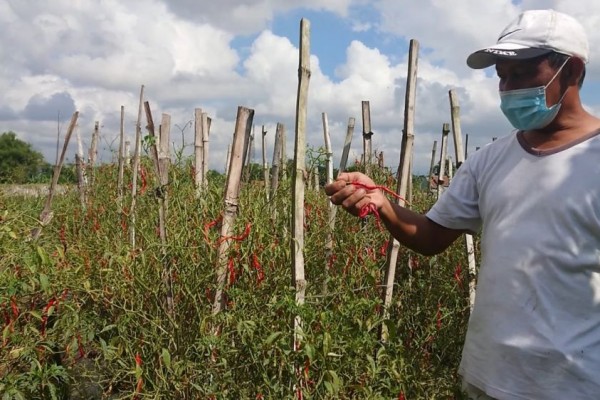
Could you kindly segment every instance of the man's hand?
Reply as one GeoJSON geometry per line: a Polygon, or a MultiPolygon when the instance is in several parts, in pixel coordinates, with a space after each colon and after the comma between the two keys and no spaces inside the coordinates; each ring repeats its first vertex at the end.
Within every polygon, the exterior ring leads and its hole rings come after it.
{"type": "Polygon", "coordinates": [[[353,215],[358,216],[362,208],[372,203],[378,210],[388,201],[380,189],[371,189],[365,188],[361,184],[370,187],[376,187],[375,183],[367,176],[359,172],[341,173],[337,180],[325,186],[325,191],[333,204],[340,205],[347,211],[353,215]],[[352,183],[357,183],[361,185],[355,185],[352,183]]]}

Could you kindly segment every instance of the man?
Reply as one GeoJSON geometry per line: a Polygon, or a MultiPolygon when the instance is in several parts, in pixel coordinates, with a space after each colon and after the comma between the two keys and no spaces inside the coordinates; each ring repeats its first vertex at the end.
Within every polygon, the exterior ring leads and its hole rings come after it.
{"type": "Polygon", "coordinates": [[[372,185],[372,180],[359,173],[345,173],[324,189],[333,202],[356,216],[364,206],[374,205],[386,227],[402,244],[422,254],[431,255],[443,251],[464,232],[482,231],[482,261],[478,279],[477,297],[469,323],[460,368],[464,386],[472,399],[600,399],[600,135],[600,120],[583,109],[579,93],[588,59],[588,43],[583,27],[570,16],[550,10],[525,11],[501,33],[496,44],[470,55],[466,62],[472,69],[495,66],[499,79],[501,109],[517,130],[476,152],[462,165],[449,188],[425,216],[396,206],[379,190],[367,190],[353,182],[372,185]]]}

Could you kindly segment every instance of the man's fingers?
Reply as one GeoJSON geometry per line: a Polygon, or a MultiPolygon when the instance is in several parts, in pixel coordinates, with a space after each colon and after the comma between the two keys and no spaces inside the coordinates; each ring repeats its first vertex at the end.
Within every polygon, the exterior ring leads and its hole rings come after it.
{"type": "Polygon", "coordinates": [[[332,196],[333,195],[347,186],[347,182],[343,180],[338,180],[326,185],[324,188],[325,192],[328,196],[332,196]]]}

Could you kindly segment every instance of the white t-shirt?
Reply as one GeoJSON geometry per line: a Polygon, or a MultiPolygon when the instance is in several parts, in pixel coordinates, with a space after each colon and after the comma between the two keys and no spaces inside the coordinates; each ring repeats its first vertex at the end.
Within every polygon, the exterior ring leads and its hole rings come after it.
{"type": "Polygon", "coordinates": [[[520,133],[514,133],[490,144],[471,155],[459,169],[449,188],[427,214],[428,218],[445,227],[482,232],[481,252],[482,260],[478,278],[476,302],[470,320],[459,371],[466,381],[486,391],[488,395],[500,399],[572,400],[579,399],[600,399],[600,136],[595,131],[578,142],[553,151],[537,151],[528,146],[520,133]]]}

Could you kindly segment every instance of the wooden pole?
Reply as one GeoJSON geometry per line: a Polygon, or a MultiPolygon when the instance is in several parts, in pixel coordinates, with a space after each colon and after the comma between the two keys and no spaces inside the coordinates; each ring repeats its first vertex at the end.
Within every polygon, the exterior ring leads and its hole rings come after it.
{"type": "Polygon", "coordinates": [[[435,164],[435,160],[437,149],[437,140],[435,140],[433,144],[429,172],[427,179],[428,179],[428,187],[430,191],[434,191],[433,182],[433,173],[435,164]]]}
{"type": "Polygon", "coordinates": [[[262,125],[261,133],[262,141],[262,158],[263,174],[263,178],[265,193],[266,201],[269,202],[269,192],[268,188],[269,174],[267,161],[266,156],[266,136],[267,132],[264,125],[262,125]]]}
{"type": "Polygon", "coordinates": [[[124,150],[125,154],[125,165],[128,169],[131,168],[131,144],[129,140],[126,140],[125,142],[125,146],[124,150]]]}
{"type": "MultiPolygon", "coordinates": [[[[331,142],[327,114],[322,112],[322,121],[323,125],[324,139],[326,155],[326,184],[333,182],[333,154],[331,146],[331,142]]],[[[330,204],[330,208],[336,207],[332,204],[330,204]]]]}
{"type": "Polygon", "coordinates": [[[86,190],[84,170],[84,162],[82,156],[78,153],[76,153],[75,158],[76,162],[77,182],[78,189],[81,207],[84,212],[86,209],[86,190]]]}
{"type": "MultiPolygon", "coordinates": [[[[457,95],[454,90],[450,90],[449,95],[451,111],[453,135],[455,144],[457,168],[461,166],[465,160],[466,156],[466,145],[465,150],[463,154],[461,139],[460,108],[457,95]]],[[[465,246],[467,255],[469,276],[469,300],[470,310],[472,311],[474,305],[476,292],[476,279],[477,273],[475,255],[475,249],[473,241],[473,236],[470,234],[465,234],[465,246]]]]}
{"type": "Polygon", "coordinates": [[[131,206],[129,211],[130,215],[130,242],[133,249],[136,247],[136,209],[135,211],[137,196],[137,178],[140,166],[141,146],[141,122],[143,106],[143,99],[144,85],[141,85],[139,100],[139,104],[138,115],[136,125],[135,149],[132,170],[131,206]]]}
{"type": "Polygon", "coordinates": [[[123,191],[124,169],[125,157],[124,118],[124,106],[121,106],[120,123],[120,135],[118,155],[118,169],[117,192],[117,205],[119,214],[123,213],[123,191]]]}
{"type": "Polygon", "coordinates": [[[207,113],[202,112],[201,116],[202,136],[202,159],[201,184],[204,192],[207,188],[208,183],[209,157],[209,143],[210,119],[207,113]]]}
{"type": "Polygon", "coordinates": [[[163,112],[160,126],[159,137],[160,137],[159,144],[159,149],[158,156],[160,167],[161,174],[160,179],[161,186],[167,185],[169,181],[169,171],[171,163],[170,156],[170,140],[171,120],[171,116],[163,112]]]}
{"type": "Polygon", "coordinates": [[[288,178],[288,174],[287,176],[288,170],[286,150],[286,131],[284,125],[281,132],[280,145],[280,152],[279,167],[281,178],[285,182],[288,178]]]}
{"type": "MultiPolygon", "coordinates": [[[[411,178],[410,173],[410,167],[414,137],[414,120],[416,97],[416,91],[419,42],[413,39],[410,41],[409,54],[409,59],[405,100],[404,123],[400,163],[398,171],[398,186],[397,191],[401,198],[396,200],[399,205],[404,207],[407,190],[411,178]]],[[[389,309],[392,303],[393,289],[399,246],[399,242],[390,235],[389,245],[387,250],[386,269],[383,285],[384,289],[382,294],[383,302],[383,320],[389,319],[389,309]]],[[[388,338],[388,333],[386,325],[382,323],[380,333],[380,341],[385,342],[388,338]]]]}
{"type": "Polygon", "coordinates": [[[226,160],[225,171],[225,175],[228,175],[229,173],[231,158],[232,145],[231,142],[228,146],[226,160]]]}
{"type": "MultiPolygon", "coordinates": [[[[347,130],[346,136],[343,149],[342,154],[340,161],[340,166],[338,171],[338,175],[345,171],[350,150],[355,126],[355,118],[350,117],[348,121],[347,130]]],[[[337,207],[333,207],[333,211],[337,209],[337,207]]]]}
{"type": "Polygon", "coordinates": [[[440,158],[440,163],[438,176],[437,193],[437,198],[440,197],[444,190],[444,186],[446,182],[445,178],[446,174],[445,168],[447,152],[447,145],[449,130],[449,124],[444,122],[442,130],[442,136],[440,158]]]}
{"type": "Polygon", "coordinates": [[[89,166],[93,169],[95,166],[95,164],[97,156],[97,147],[99,136],[99,121],[95,121],[95,125],[93,134],[92,135],[91,145],[89,150],[88,153],[88,160],[89,166]]]}
{"type": "Polygon", "coordinates": [[[372,155],[372,143],[371,138],[373,134],[371,128],[370,105],[369,101],[362,101],[362,112],[363,134],[363,158],[365,166],[365,172],[367,175],[371,173],[372,155]]]}
{"type": "Polygon", "coordinates": [[[225,309],[226,303],[226,298],[225,291],[228,274],[228,251],[233,234],[233,230],[238,211],[240,186],[243,167],[243,160],[250,134],[254,114],[254,110],[239,106],[238,109],[232,147],[232,152],[231,161],[226,183],[223,216],[218,253],[217,278],[217,286],[212,310],[213,316],[225,309]]]}
{"type": "Polygon", "coordinates": [[[283,124],[277,123],[272,163],[271,170],[270,199],[274,199],[278,188],[279,182],[279,165],[281,161],[281,157],[282,143],[283,132],[285,128],[283,124]]]}
{"type": "MultiPolygon", "coordinates": [[[[345,171],[349,153],[350,151],[352,140],[355,124],[355,118],[350,117],[348,121],[347,130],[338,171],[338,175],[345,171]]],[[[337,207],[330,203],[329,212],[329,217],[328,221],[329,225],[329,229],[327,235],[325,247],[326,256],[326,260],[330,260],[333,254],[334,237],[335,223],[337,211],[337,207]]],[[[322,290],[323,294],[327,294],[327,282],[324,280],[322,290]]]]}
{"type": "MultiPolygon", "coordinates": [[[[168,178],[168,172],[163,171],[164,164],[164,157],[163,150],[159,149],[162,144],[162,138],[155,135],[155,128],[149,102],[144,102],[147,121],[147,127],[149,135],[153,139],[151,142],[151,150],[153,163],[156,175],[159,185],[155,192],[158,205],[158,215],[159,235],[161,242],[161,261],[163,266],[162,277],[163,284],[165,287],[166,295],[167,313],[172,316],[174,312],[173,292],[171,275],[171,268],[168,256],[167,247],[166,212],[166,207],[164,188],[166,193],[166,181],[168,178]]],[[[166,114],[163,114],[163,124],[165,121],[165,115],[169,118],[166,119],[170,122],[170,117],[166,114]]],[[[168,135],[167,137],[167,147],[168,145],[168,135]]],[[[170,128],[165,129],[168,132],[170,128]]],[[[162,124],[160,130],[162,132],[162,124]]]]}
{"type": "MultiPolygon", "coordinates": [[[[294,166],[292,172],[293,187],[292,194],[292,236],[290,241],[292,258],[292,282],[296,291],[296,304],[301,307],[304,303],[307,282],[305,277],[304,258],[304,211],[305,177],[306,127],[308,90],[311,73],[310,68],[310,21],[303,18],[300,23],[300,33],[298,94],[297,95],[294,157],[294,166]]],[[[302,323],[300,316],[295,316],[294,321],[294,338],[293,347],[296,352],[300,350],[302,323]]]]}
{"type": "Polygon", "coordinates": [[[202,146],[203,133],[202,110],[201,108],[195,108],[195,122],[194,126],[195,132],[195,139],[194,143],[195,149],[195,159],[194,180],[196,191],[196,197],[200,197],[202,191],[203,175],[203,156],[204,154],[202,146]]]}
{"type": "Polygon", "coordinates": [[[85,162],[82,142],[81,137],[79,130],[79,125],[75,126],[75,131],[77,143],[76,164],[77,175],[78,179],[78,187],[80,198],[81,208],[85,211],[87,207],[87,181],[86,168],[85,162]]]}
{"type": "Polygon", "coordinates": [[[76,126],[79,113],[77,110],[72,116],[64,142],[60,158],[54,168],[52,179],[44,207],[39,217],[40,225],[31,231],[31,239],[35,241],[38,239],[44,226],[48,225],[53,217],[52,208],[52,203],[54,195],[58,182],[65,156],[71,136],[76,126]]]}
{"type": "Polygon", "coordinates": [[[249,140],[244,157],[244,163],[243,182],[250,182],[251,176],[251,172],[252,164],[254,156],[254,147],[255,127],[253,126],[251,130],[251,134],[249,140]]]}

